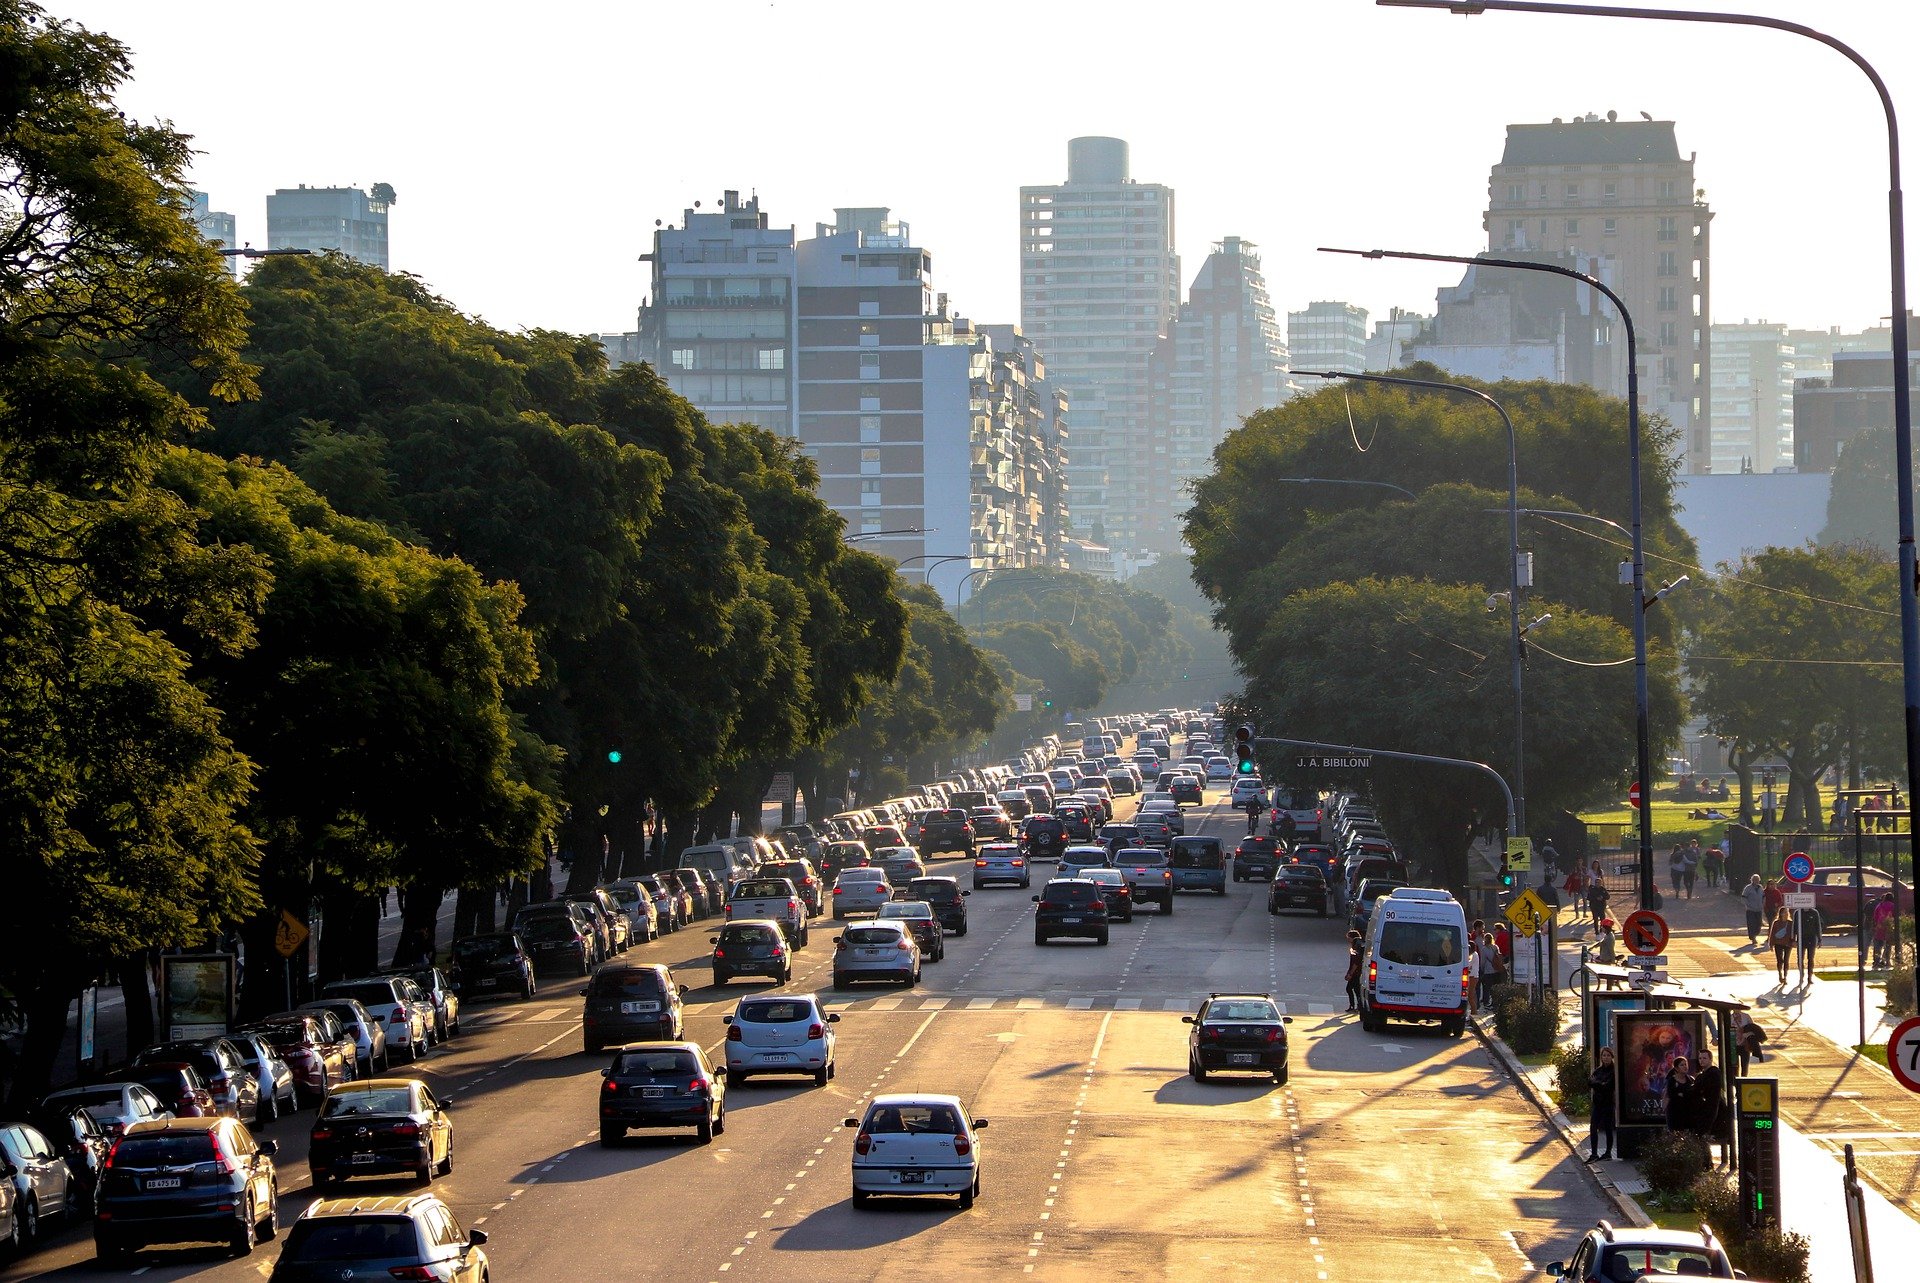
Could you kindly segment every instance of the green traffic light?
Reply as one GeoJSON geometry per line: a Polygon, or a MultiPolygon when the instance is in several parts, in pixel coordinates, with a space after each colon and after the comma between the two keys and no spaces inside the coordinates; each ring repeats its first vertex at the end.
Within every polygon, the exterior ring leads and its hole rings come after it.
{"type": "Polygon", "coordinates": [[[1238,770],[1241,775],[1251,775],[1255,773],[1257,769],[1256,763],[1251,759],[1242,759],[1238,764],[1238,770]]]}
{"type": "Polygon", "coordinates": [[[1043,707],[1048,708],[1053,707],[1053,702],[1050,698],[1043,701],[1043,707]]]}
{"type": "Polygon", "coordinates": [[[620,749],[612,749],[607,752],[607,760],[612,764],[618,764],[622,761],[623,755],[620,749]]]}

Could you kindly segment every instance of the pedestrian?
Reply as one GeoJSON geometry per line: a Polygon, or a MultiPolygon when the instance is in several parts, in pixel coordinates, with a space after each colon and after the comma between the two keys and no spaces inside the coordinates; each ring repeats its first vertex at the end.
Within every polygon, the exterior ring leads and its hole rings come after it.
{"type": "Polygon", "coordinates": [[[1700,861],[1700,850],[1698,839],[1694,838],[1681,852],[1682,864],[1682,882],[1687,900],[1693,898],[1700,861]]]}
{"type": "Polygon", "coordinates": [[[1614,1050],[1610,1047],[1601,1047],[1598,1052],[1597,1063],[1589,1075],[1590,1123],[1588,1163],[1611,1158],[1616,1144],[1616,1073],[1614,1050]]]}
{"type": "Polygon", "coordinates": [[[1562,890],[1572,908],[1573,917],[1576,921],[1587,907],[1586,885],[1584,867],[1581,862],[1575,861],[1562,885],[1562,890]]]}
{"type": "Polygon", "coordinates": [[[1677,843],[1672,849],[1669,856],[1669,872],[1672,894],[1676,899],[1680,897],[1685,876],[1686,865],[1685,848],[1677,843]]]}
{"type": "Polygon", "coordinates": [[[1814,977],[1816,953],[1824,927],[1820,912],[1816,909],[1804,909],[1797,911],[1796,931],[1798,940],[1800,981],[1803,987],[1809,986],[1814,977]]]}
{"type": "Polygon", "coordinates": [[[1784,893],[1777,877],[1766,882],[1763,901],[1763,912],[1767,920],[1771,922],[1778,909],[1784,904],[1784,893]]]}
{"type": "Polygon", "coordinates": [[[1766,1038],[1764,1030],[1746,1011],[1734,1012],[1734,1043],[1738,1057],[1739,1077],[1747,1077],[1751,1061],[1765,1061],[1763,1049],[1766,1038]]]}
{"type": "Polygon", "coordinates": [[[1698,1113],[1697,1086],[1688,1057],[1673,1058],[1665,1083],[1666,1121],[1669,1133],[1698,1133],[1698,1113]]]}
{"type": "Polygon", "coordinates": [[[1787,909],[1782,905],[1775,912],[1769,928],[1769,940],[1775,955],[1779,984],[1783,989],[1788,981],[1788,971],[1796,941],[1795,924],[1787,909]]]}
{"type": "Polygon", "coordinates": [[[1599,961],[1604,964],[1613,964],[1616,959],[1615,945],[1616,941],[1616,925],[1610,917],[1602,917],[1597,924],[1596,947],[1599,961]]]}
{"type": "Polygon", "coordinates": [[[1715,1064],[1710,1050],[1703,1046],[1696,1053],[1694,1067],[1694,1120],[1696,1133],[1708,1142],[1708,1153],[1711,1161],[1713,1144],[1718,1143],[1722,1146],[1721,1166],[1729,1166],[1732,1152],[1731,1136],[1726,1109],[1724,1080],[1721,1069],[1715,1064]]]}
{"type": "Polygon", "coordinates": [[[1486,973],[1487,1006],[1490,1011],[1494,1006],[1493,990],[1507,982],[1508,968],[1504,954],[1494,934],[1488,932],[1483,939],[1483,957],[1486,973]]]}
{"type": "Polygon", "coordinates": [[[1349,953],[1346,967],[1345,984],[1349,1012],[1359,1012],[1361,999],[1361,978],[1363,966],[1363,950],[1361,933],[1357,930],[1349,930],[1347,936],[1349,953]]]}
{"type": "Polygon", "coordinates": [[[1759,935],[1765,923],[1764,911],[1765,891],[1759,875],[1755,872],[1741,892],[1750,947],[1758,949],[1759,935]]]}
{"type": "Polygon", "coordinates": [[[1484,920],[1475,919],[1468,933],[1466,962],[1471,975],[1473,992],[1469,1007],[1477,1010],[1485,1002],[1484,970],[1482,964],[1480,942],[1484,929],[1484,920]]]}
{"type": "Polygon", "coordinates": [[[1889,893],[1882,896],[1872,910],[1873,969],[1885,971],[1891,964],[1893,937],[1893,926],[1897,910],[1893,894],[1889,893]]]}
{"type": "Polygon", "coordinates": [[[388,903],[390,887],[382,885],[379,890],[381,916],[384,920],[388,915],[389,908],[388,903]]]}
{"type": "Polygon", "coordinates": [[[1590,918],[1596,922],[1605,917],[1610,894],[1601,877],[1599,862],[1596,859],[1587,887],[1587,895],[1590,918]]]}
{"type": "Polygon", "coordinates": [[[1701,872],[1708,888],[1716,889],[1720,886],[1724,869],[1723,854],[1718,846],[1703,848],[1701,856],[1701,872]]]}

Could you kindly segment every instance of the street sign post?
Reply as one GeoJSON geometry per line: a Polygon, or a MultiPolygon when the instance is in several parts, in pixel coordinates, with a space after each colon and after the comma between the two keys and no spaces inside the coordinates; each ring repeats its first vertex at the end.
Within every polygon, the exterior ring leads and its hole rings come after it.
{"type": "Polygon", "coordinates": [[[1804,883],[1810,880],[1814,871],[1814,864],[1810,856],[1803,852],[1794,852],[1786,857],[1783,863],[1783,874],[1788,880],[1797,884],[1804,883]]]}
{"type": "Polygon", "coordinates": [[[1854,1269],[1855,1283],[1874,1283],[1864,1193],[1857,1176],[1853,1145],[1849,1143],[1844,1146],[1845,1168],[1843,1179],[1843,1197],[1846,1209],[1854,1269]]]}
{"type": "Polygon", "coordinates": [[[291,958],[306,940],[309,934],[308,926],[284,909],[280,921],[276,924],[275,935],[275,946],[278,953],[284,958],[291,958]]]}
{"type": "Polygon", "coordinates": [[[1660,914],[1650,909],[1639,909],[1629,914],[1623,923],[1622,936],[1629,953],[1643,958],[1660,954],[1665,948],[1670,935],[1668,924],[1660,914]]]}
{"type": "Polygon", "coordinates": [[[1627,799],[1630,807],[1637,809],[1641,806],[1642,798],[1640,785],[1637,780],[1629,788],[1627,799]]]}
{"type": "Polygon", "coordinates": [[[1778,1109],[1778,1088],[1776,1079],[1735,1079],[1736,1127],[1739,1187],[1743,1221],[1750,1230],[1779,1224],[1778,1109]]]}
{"type": "Polygon", "coordinates": [[[1894,1030],[1887,1043],[1887,1062],[1889,1070],[1908,1091],[1920,1093],[1920,1017],[1906,1019],[1894,1030]]]}
{"type": "Polygon", "coordinates": [[[1519,933],[1526,937],[1533,937],[1548,921],[1552,912],[1541,898],[1530,888],[1521,892],[1506,908],[1505,915],[1519,933]]]}
{"type": "Polygon", "coordinates": [[[1782,903],[1788,909],[1794,911],[1812,909],[1816,907],[1816,895],[1811,891],[1783,892],[1782,903]]]}

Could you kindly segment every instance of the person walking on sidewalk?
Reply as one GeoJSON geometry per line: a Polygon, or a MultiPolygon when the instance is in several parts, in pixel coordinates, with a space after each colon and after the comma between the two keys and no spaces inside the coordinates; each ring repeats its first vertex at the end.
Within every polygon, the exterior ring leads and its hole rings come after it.
{"type": "Polygon", "coordinates": [[[1713,1144],[1718,1143],[1722,1148],[1720,1167],[1730,1166],[1732,1154],[1731,1132],[1725,1107],[1724,1080],[1721,1069],[1714,1063],[1709,1049],[1701,1047],[1695,1057],[1694,1080],[1694,1120],[1697,1133],[1708,1142],[1708,1154],[1711,1161],[1713,1144]]]}
{"type": "Polygon", "coordinates": [[[1780,886],[1778,878],[1772,878],[1765,884],[1763,900],[1763,912],[1770,923],[1779,909],[1784,903],[1784,892],[1780,886]]]}
{"type": "Polygon", "coordinates": [[[1669,856],[1669,873],[1672,893],[1675,899],[1680,897],[1685,876],[1686,864],[1685,848],[1677,843],[1672,849],[1669,856]]]}
{"type": "Polygon", "coordinates": [[[1616,1145],[1616,1072],[1614,1052],[1611,1047],[1601,1047],[1598,1053],[1597,1062],[1589,1077],[1590,1105],[1589,1162],[1611,1159],[1616,1145]]]}
{"type": "Polygon", "coordinates": [[[1740,891],[1745,914],[1750,947],[1757,948],[1760,933],[1765,925],[1764,913],[1766,892],[1759,876],[1756,872],[1750,878],[1749,883],[1740,891]]]}
{"type": "Polygon", "coordinates": [[[1345,975],[1345,986],[1349,1012],[1358,1012],[1361,1008],[1361,978],[1363,967],[1363,947],[1361,933],[1357,930],[1350,930],[1347,934],[1349,952],[1345,975]]]}
{"type": "Polygon", "coordinates": [[[1682,882],[1687,900],[1693,898],[1701,857],[1698,839],[1694,838],[1681,852],[1682,864],[1682,882]]]}
{"type": "Polygon", "coordinates": [[[1754,1061],[1764,1062],[1765,1058],[1762,1050],[1765,1040],[1765,1032],[1747,1011],[1734,1012],[1734,1042],[1738,1058],[1738,1076],[1748,1077],[1750,1063],[1754,1061]]]}
{"type": "Polygon", "coordinates": [[[1893,942],[1893,925],[1897,909],[1893,893],[1887,893],[1875,905],[1871,914],[1873,955],[1872,964],[1875,970],[1884,970],[1890,966],[1893,942]]]}
{"type": "Polygon", "coordinates": [[[1779,985],[1784,988],[1788,981],[1788,972],[1796,941],[1795,924],[1783,904],[1776,909],[1769,928],[1769,940],[1774,952],[1779,985]]]}
{"type": "Polygon", "coordinates": [[[1796,930],[1799,952],[1799,976],[1802,987],[1809,986],[1814,977],[1816,952],[1825,926],[1818,909],[1803,909],[1796,912],[1796,930]]]}
{"type": "Polygon", "coordinates": [[[1572,920],[1578,920],[1587,906],[1585,870],[1583,862],[1575,861],[1562,885],[1562,889],[1572,910],[1572,920]]]}
{"type": "Polygon", "coordinates": [[[1597,923],[1607,915],[1607,906],[1610,899],[1610,893],[1601,878],[1598,861],[1595,861],[1591,877],[1587,886],[1587,897],[1590,917],[1597,923]]]}

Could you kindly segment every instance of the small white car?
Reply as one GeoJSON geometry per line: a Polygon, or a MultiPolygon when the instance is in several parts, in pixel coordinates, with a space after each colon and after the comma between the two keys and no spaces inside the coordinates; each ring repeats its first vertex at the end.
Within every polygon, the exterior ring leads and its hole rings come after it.
{"type": "Polygon", "coordinates": [[[957,1195],[961,1210],[970,1209],[981,1190],[981,1154],[978,1133],[989,1124],[985,1118],[972,1118],[956,1096],[900,1093],[875,1096],[862,1119],[845,1118],[843,1126],[857,1128],[852,1155],[852,1202],[855,1207],[865,1206],[873,1196],[957,1195]]]}
{"type": "Polygon", "coordinates": [[[837,1036],[832,1026],[840,1021],[839,1013],[824,1013],[815,994],[776,994],[741,998],[732,1014],[722,1019],[729,1029],[724,1043],[729,1086],[741,1086],[752,1074],[812,1074],[816,1085],[823,1086],[835,1075],[837,1036]]]}
{"type": "Polygon", "coordinates": [[[1237,808],[1242,808],[1255,801],[1264,807],[1267,803],[1267,796],[1263,781],[1256,777],[1241,777],[1234,780],[1230,795],[1230,804],[1237,808]]]}

